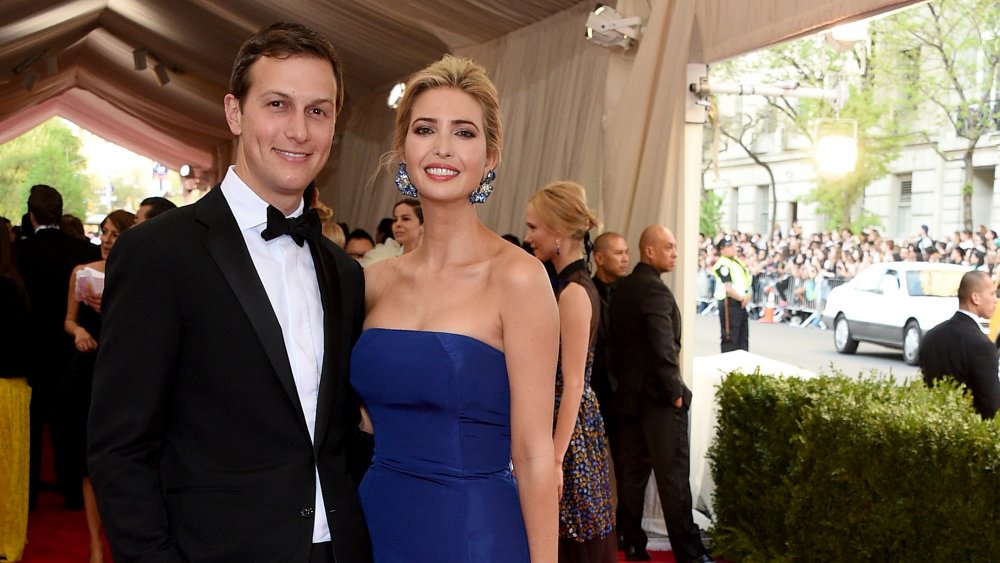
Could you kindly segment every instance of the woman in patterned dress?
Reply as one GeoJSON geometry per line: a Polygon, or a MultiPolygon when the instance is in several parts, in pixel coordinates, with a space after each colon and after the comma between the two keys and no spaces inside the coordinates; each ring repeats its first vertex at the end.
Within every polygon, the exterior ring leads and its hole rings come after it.
{"type": "Polygon", "coordinates": [[[556,413],[554,433],[555,453],[563,472],[560,500],[559,562],[612,563],[617,561],[608,449],[604,426],[590,381],[595,339],[600,316],[600,299],[587,268],[584,253],[589,253],[589,230],[597,226],[597,219],[587,205],[584,187],[572,182],[560,181],[545,186],[531,197],[526,210],[527,230],[525,240],[531,247],[535,256],[543,262],[550,261],[556,273],[555,290],[560,312],[560,360],[556,376],[556,413]]]}

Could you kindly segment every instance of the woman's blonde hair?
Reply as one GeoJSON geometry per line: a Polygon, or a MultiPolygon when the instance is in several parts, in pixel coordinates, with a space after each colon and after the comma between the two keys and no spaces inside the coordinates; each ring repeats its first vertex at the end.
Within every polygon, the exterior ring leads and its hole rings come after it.
{"type": "Polygon", "coordinates": [[[564,236],[579,240],[584,240],[586,234],[592,229],[601,226],[595,214],[588,206],[585,189],[580,184],[570,181],[556,181],[545,186],[532,195],[529,201],[544,224],[554,231],[564,236]]]}
{"type": "Polygon", "coordinates": [[[421,94],[434,88],[445,87],[456,88],[470,95],[479,102],[483,112],[483,132],[486,142],[487,159],[494,159],[494,168],[499,167],[503,142],[503,132],[498,95],[495,87],[483,67],[468,59],[447,54],[442,58],[412,76],[406,85],[405,91],[397,109],[394,136],[391,150],[383,162],[390,167],[393,161],[402,162],[405,141],[412,117],[412,111],[416,98],[421,94]]]}

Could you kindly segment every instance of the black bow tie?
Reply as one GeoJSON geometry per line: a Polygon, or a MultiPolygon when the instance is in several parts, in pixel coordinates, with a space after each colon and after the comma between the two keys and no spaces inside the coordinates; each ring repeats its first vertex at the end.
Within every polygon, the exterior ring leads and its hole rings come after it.
{"type": "Polygon", "coordinates": [[[289,235],[298,246],[303,246],[305,239],[316,243],[321,235],[321,226],[319,216],[315,209],[307,209],[300,217],[286,218],[282,212],[270,204],[267,209],[267,228],[260,234],[264,240],[268,241],[284,235],[289,235]]]}

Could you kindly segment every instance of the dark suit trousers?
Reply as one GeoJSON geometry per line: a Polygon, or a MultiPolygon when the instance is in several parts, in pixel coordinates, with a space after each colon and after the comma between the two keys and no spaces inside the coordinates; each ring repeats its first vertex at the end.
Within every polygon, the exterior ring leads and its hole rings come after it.
{"type": "Polygon", "coordinates": [[[683,563],[707,553],[701,541],[700,532],[692,517],[692,499],[689,482],[690,460],[688,430],[689,420],[688,407],[658,406],[641,400],[638,416],[618,416],[616,456],[622,471],[618,480],[619,509],[620,519],[618,523],[619,531],[624,537],[625,545],[645,549],[648,537],[641,527],[645,492],[651,469],[655,477],[665,522],[676,562],[683,563]]]}
{"type": "Polygon", "coordinates": [[[36,501],[40,486],[44,428],[48,427],[59,491],[69,506],[82,507],[82,457],[77,454],[74,442],[75,433],[72,411],[74,403],[67,388],[47,382],[36,381],[32,394],[30,409],[30,461],[29,494],[32,504],[36,501]]]}
{"type": "Polygon", "coordinates": [[[728,298],[719,302],[719,312],[721,339],[721,349],[723,353],[740,349],[749,351],[749,315],[746,309],[742,307],[738,301],[728,298]],[[726,307],[728,307],[729,315],[729,332],[727,336],[726,328],[726,307]]]}

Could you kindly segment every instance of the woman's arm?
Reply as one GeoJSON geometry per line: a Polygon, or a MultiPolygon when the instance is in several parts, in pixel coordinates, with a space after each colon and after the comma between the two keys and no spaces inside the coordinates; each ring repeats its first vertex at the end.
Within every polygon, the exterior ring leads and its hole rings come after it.
{"type": "Polygon", "coordinates": [[[90,352],[96,350],[97,343],[89,332],[77,323],[77,319],[79,307],[79,302],[76,297],[76,274],[83,266],[76,266],[70,274],[67,302],[67,311],[64,323],[64,331],[74,338],[74,344],[77,350],[81,352],[90,352]]]}
{"type": "MultiPolygon", "coordinates": [[[[576,422],[584,389],[586,361],[588,351],[592,310],[590,299],[583,287],[576,283],[571,283],[561,292],[558,303],[561,347],[561,362],[563,385],[560,404],[556,418],[554,437],[554,451],[557,464],[561,466],[569,445],[576,422]]],[[[561,493],[562,483],[559,483],[561,493]]]]}
{"type": "Polygon", "coordinates": [[[532,563],[556,563],[558,551],[558,511],[557,476],[552,437],[552,417],[554,402],[554,384],[559,342],[558,309],[544,269],[540,263],[526,256],[506,269],[501,292],[501,311],[502,337],[508,371],[511,400],[511,419],[512,453],[523,517],[525,522],[532,563]]]}

